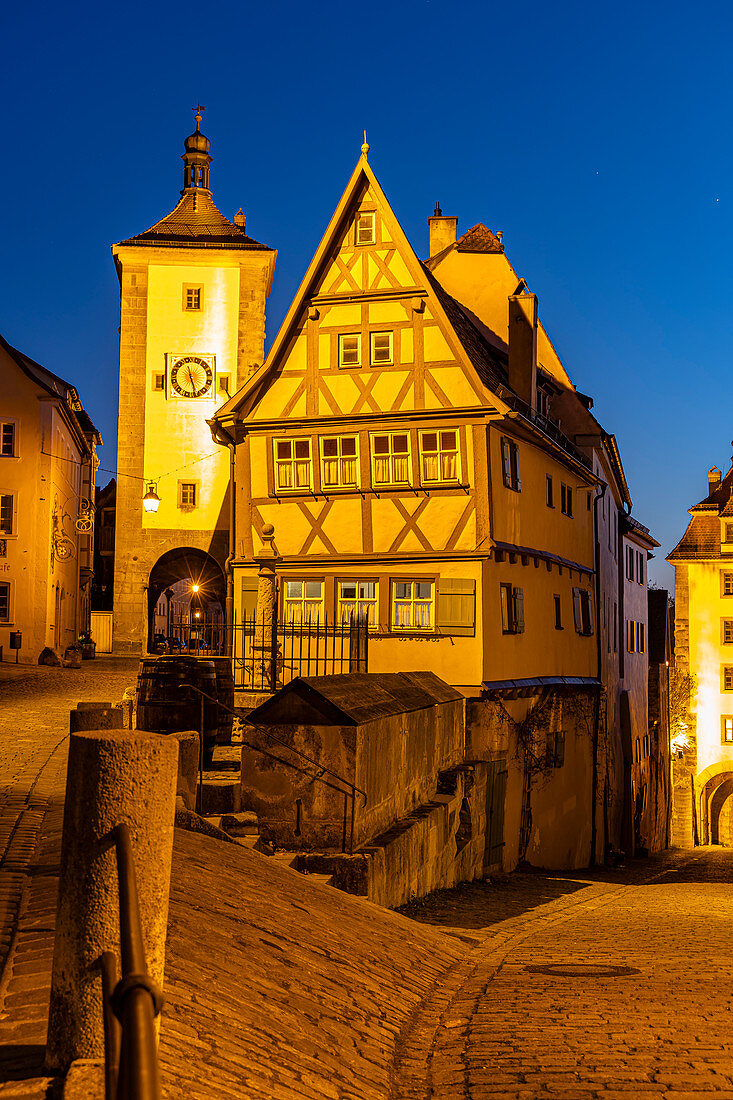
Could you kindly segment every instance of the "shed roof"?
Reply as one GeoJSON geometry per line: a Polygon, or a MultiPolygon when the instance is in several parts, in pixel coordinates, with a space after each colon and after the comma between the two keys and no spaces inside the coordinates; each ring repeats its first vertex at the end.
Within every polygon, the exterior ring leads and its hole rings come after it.
{"type": "Polygon", "coordinates": [[[385,717],[429,708],[439,704],[464,699],[460,693],[431,672],[420,671],[403,673],[353,673],[341,675],[296,678],[250,714],[246,720],[252,725],[269,726],[287,724],[357,726],[385,717]]]}

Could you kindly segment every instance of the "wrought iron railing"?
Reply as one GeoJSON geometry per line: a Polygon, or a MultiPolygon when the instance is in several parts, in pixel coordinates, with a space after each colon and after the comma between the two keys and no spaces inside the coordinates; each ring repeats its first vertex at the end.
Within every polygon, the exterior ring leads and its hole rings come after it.
{"type": "Polygon", "coordinates": [[[117,961],[114,952],[104,952],[101,959],[105,1046],[105,1100],[160,1100],[160,1081],[154,1020],[161,1010],[163,1002],[162,991],[148,974],[143,940],[130,831],[126,824],[119,824],[111,831],[109,842],[115,849],[118,876],[121,976],[117,981],[117,961]]]}

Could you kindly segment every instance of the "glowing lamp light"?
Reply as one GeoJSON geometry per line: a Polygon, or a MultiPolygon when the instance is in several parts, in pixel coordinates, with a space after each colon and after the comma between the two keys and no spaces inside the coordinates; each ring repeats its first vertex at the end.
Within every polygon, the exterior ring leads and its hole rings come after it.
{"type": "Polygon", "coordinates": [[[198,584],[194,583],[193,585],[192,583],[192,591],[193,593],[197,593],[199,591],[200,587],[198,584]]]}
{"type": "Polygon", "coordinates": [[[160,501],[160,499],[155,490],[154,484],[150,483],[148,490],[143,498],[143,505],[146,512],[151,513],[157,512],[160,501]]]}
{"type": "Polygon", "coordinates": [[[200,618],[200,613],[201,612],[197,611],[195,613],[195,618],[198,619],[200,618]]]}

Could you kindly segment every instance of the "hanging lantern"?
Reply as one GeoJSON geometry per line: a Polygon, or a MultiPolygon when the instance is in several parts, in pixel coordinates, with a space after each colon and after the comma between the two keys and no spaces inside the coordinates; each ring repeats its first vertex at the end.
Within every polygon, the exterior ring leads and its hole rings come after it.
{"type": "Polygon", "coordinates": [[[158,510],[160,499],[155,490],[154,483],[150,483],[148,490],[143,498],[143,505],[146,512],[150,513],[154,513],[158,510]]]}

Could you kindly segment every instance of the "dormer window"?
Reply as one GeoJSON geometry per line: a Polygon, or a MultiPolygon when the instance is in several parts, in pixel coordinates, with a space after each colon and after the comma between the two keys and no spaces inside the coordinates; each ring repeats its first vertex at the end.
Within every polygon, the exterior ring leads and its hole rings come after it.
{"type": "Polygon", "coordinates": [[[376,217],[374,212],[359,212],[356,218],[355,241],[356,245],[366,245],[375,243],[375,233],[376,217]]]}

